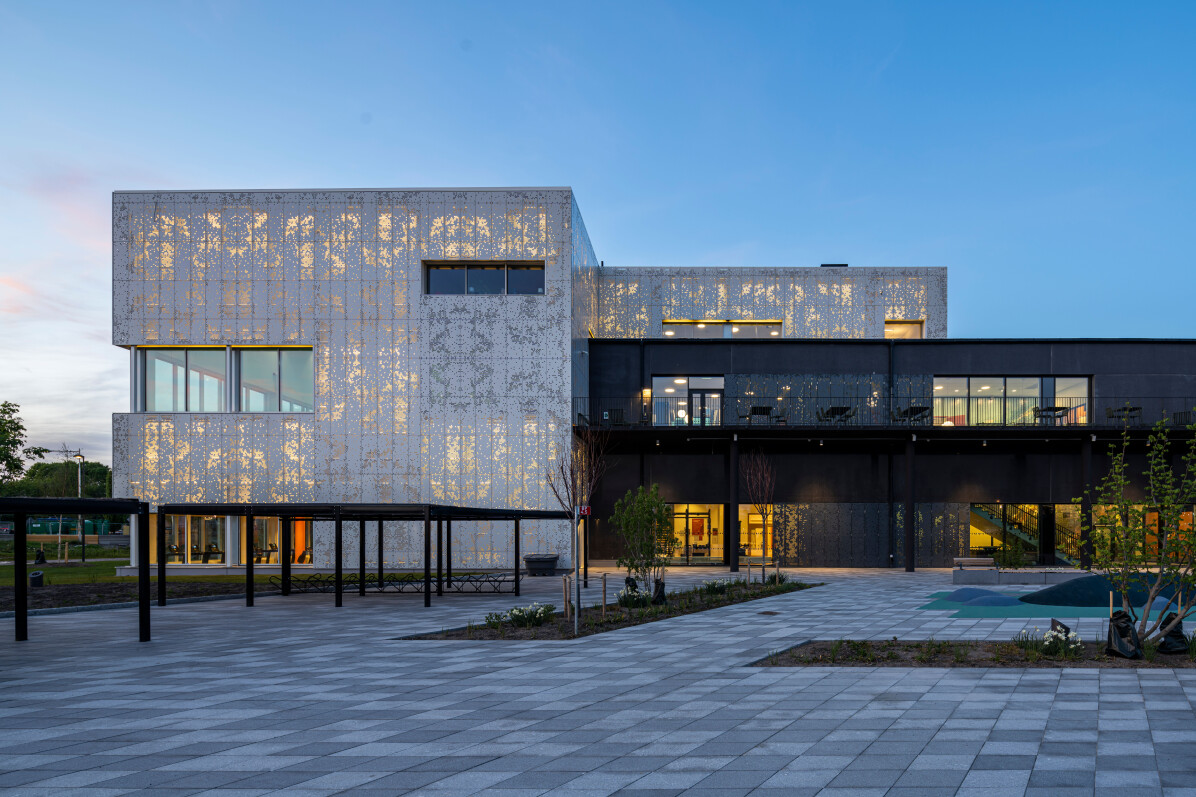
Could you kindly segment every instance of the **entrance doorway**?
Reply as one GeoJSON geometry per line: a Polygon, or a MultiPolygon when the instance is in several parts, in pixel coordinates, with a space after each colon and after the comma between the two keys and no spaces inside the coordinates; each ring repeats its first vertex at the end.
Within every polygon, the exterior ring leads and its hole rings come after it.
{"type": "Polygon", "coordinates": [[[690,397],[690,425],[695,426],[721,426],[722,391],[708,390],[695,390],[691,388],[690,397]]]}
{"type": "Polygon", "coordinates": [[[723,507],[718,504],[673,504],[673,546],[669,559],[671,565],[719,565],[724,562],[723,507]]]}

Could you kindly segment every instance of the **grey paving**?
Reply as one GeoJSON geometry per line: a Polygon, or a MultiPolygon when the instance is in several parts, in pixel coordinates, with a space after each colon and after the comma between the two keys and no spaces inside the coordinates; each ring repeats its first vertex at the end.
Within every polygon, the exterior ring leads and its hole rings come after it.
{"type": "MultiPolygon", "coordinates": [[[[252,610],[235,601],[154,608],[155,641],[137,644],[134,611],[123,610],[31,617],[29,643],[12,643],[10,619],[0,651],[0,793],[28,795],[211,794],[219,795],[446,794],[540,795],[768,794],[823,795],[1195,794],[1196,784],[1196,672],[1181,670],[1099,670],[760,668],[746,666],[774,650],[813,638],[1005,639],[1025,627],[1045,626],[1050,619],[964,619],[918,609],[932,592],[951,588],[947,572],[790,571],[799,578],[826,582],[816,589],[572,641],[419,641],[399,637],[460,625],[516,603],[512,596],[446,596],[425,610],[418,595],[348,595],[339,610],[328,595],[259,598],[252,610]]],[[[528,580],[521,603],[560,599],[560,580],[528,580]]],[[[1104,635],[1101,620],[1061,617],[1089,639],[1104,635]]],[[[669,582],[680,586],[717,574],[709,570],[673,571],[669,582]]],[[[586,602],[597,600],[597,579],[592,579],[586,602]]]]}

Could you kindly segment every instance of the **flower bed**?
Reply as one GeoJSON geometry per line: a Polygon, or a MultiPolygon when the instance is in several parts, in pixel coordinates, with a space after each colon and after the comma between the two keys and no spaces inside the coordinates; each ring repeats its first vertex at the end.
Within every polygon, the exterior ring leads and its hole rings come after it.
{"type": "MultiPolygon", "coordinates": [[[[620,590],[615,603],[605,606],[605,620],[602,606],[587,607],[581,612],[579,636],[584,636],[806,589],[817,585],[783,580],[779,583],[748,583],[741,579],[719,579],[689,590],[668,594],[668,602],[663,605],[650,605],[651,593],[620,590]]],[[[414,637],[422,639],[564,639],[574,638],[573,619],[567,619],[551,605],[533,605],[488,614],[484,624],[414,637]]]]}
{"type": "Polygon", "coordinates": [[[1105,655],[1105,643],[1082,642],[1076,634],[1052,630],[1039,634],[1036,629],[1034,633],[1023,631],[1007,642],[930,640],[903,642],[895,638],[885,641],[838,640],[809,642],[789,649],[775,652],[757,662],[757,666],[970,667],[1057,668],[1080,667],[1087,668],[1196,668],[1196,642],[1191,645],[1187,655],[1160,655],[1155,644],[1144,645],[1144,659],[1133,660],[1105,655]]]}

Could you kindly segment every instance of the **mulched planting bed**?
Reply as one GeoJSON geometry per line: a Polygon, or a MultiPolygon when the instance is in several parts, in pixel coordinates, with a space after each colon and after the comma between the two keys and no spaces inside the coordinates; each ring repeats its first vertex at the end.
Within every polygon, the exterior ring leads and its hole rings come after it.
{"type": "MultiPolygon", "coordinates": [[[[83,606],[137,601],[138,595],[136,579],[126,583],[102,583],[48,585],[28,590],[28,609],[83,606]]],[[[167,599],[234,594],[243,594],[245,589],[244,583],[195,582],[171,582],[168,578],[167,585],[167,599]]],[[[15,609],[13,587],[0,587],[0,611],[11,611],[15,609]]],[[[269,591],[269,585],[259,585],[259,591],[269,591]]],[[[156,584],[151,588],[156,601],[156,584]]]]}
{"type": "MultiPolygon", "coordinates": [[[[669,594],[666,605],[634,608],[626,608],[617,604],[607,604],[605,620],[602,620],[602,606],[585,607],[581,615],[579,637],[640,625],[665,619],[806,589],[820,585],[795,582],[786,582],[779,585],[754,583],[750,585],[740,581],[726,583],[725,592],[717,592],[705,587],[669,594]]],[[[493,614],[490,623],[404,638],[447,640],[465,639],[476,640],[561,640],[575,638],[572,618],[566,620],[561,613],[555,612],[540,625],[529,627],[518,626],[508,621],[498,621],[493,614]]],[[[777,612],[762,612],[769,615],[777,612]]]]}
{"type": "Polygon", "coordinates": [[[1189,655],[1153,655],[1153,662],[1143,659],[1133,660],[1105,655],[1105,643],[1084,642],[1073,658],[1050,657],[1018,645],[1014,642],[964,641],[938,641],[904,642],[893,639],[886,641],[814,641],[772,654],[754,664],[761,666],[930,667],[969,668],[981,667],[1002,668],[1111,668],[1126,669],[1149,668],[1195,668],[1196,664],[1189,655]]]}

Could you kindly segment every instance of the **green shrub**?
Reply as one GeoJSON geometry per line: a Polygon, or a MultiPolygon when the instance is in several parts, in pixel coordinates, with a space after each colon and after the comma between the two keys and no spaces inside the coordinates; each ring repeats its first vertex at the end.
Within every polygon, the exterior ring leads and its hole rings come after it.
{"type": "Polygon", "coordinates": [[[764,582],[765,584],[777,586],[787,583],[789,579],[788,575],[782,571],[775,571],[768,574],[764,582]]]}
{"type": "Polygon", "coordinates": [[[652,597],[649,593],[626,587],[617,593],[616,598],[617,604],[627,609],[647,607],[650,603],[652,597]]]}

